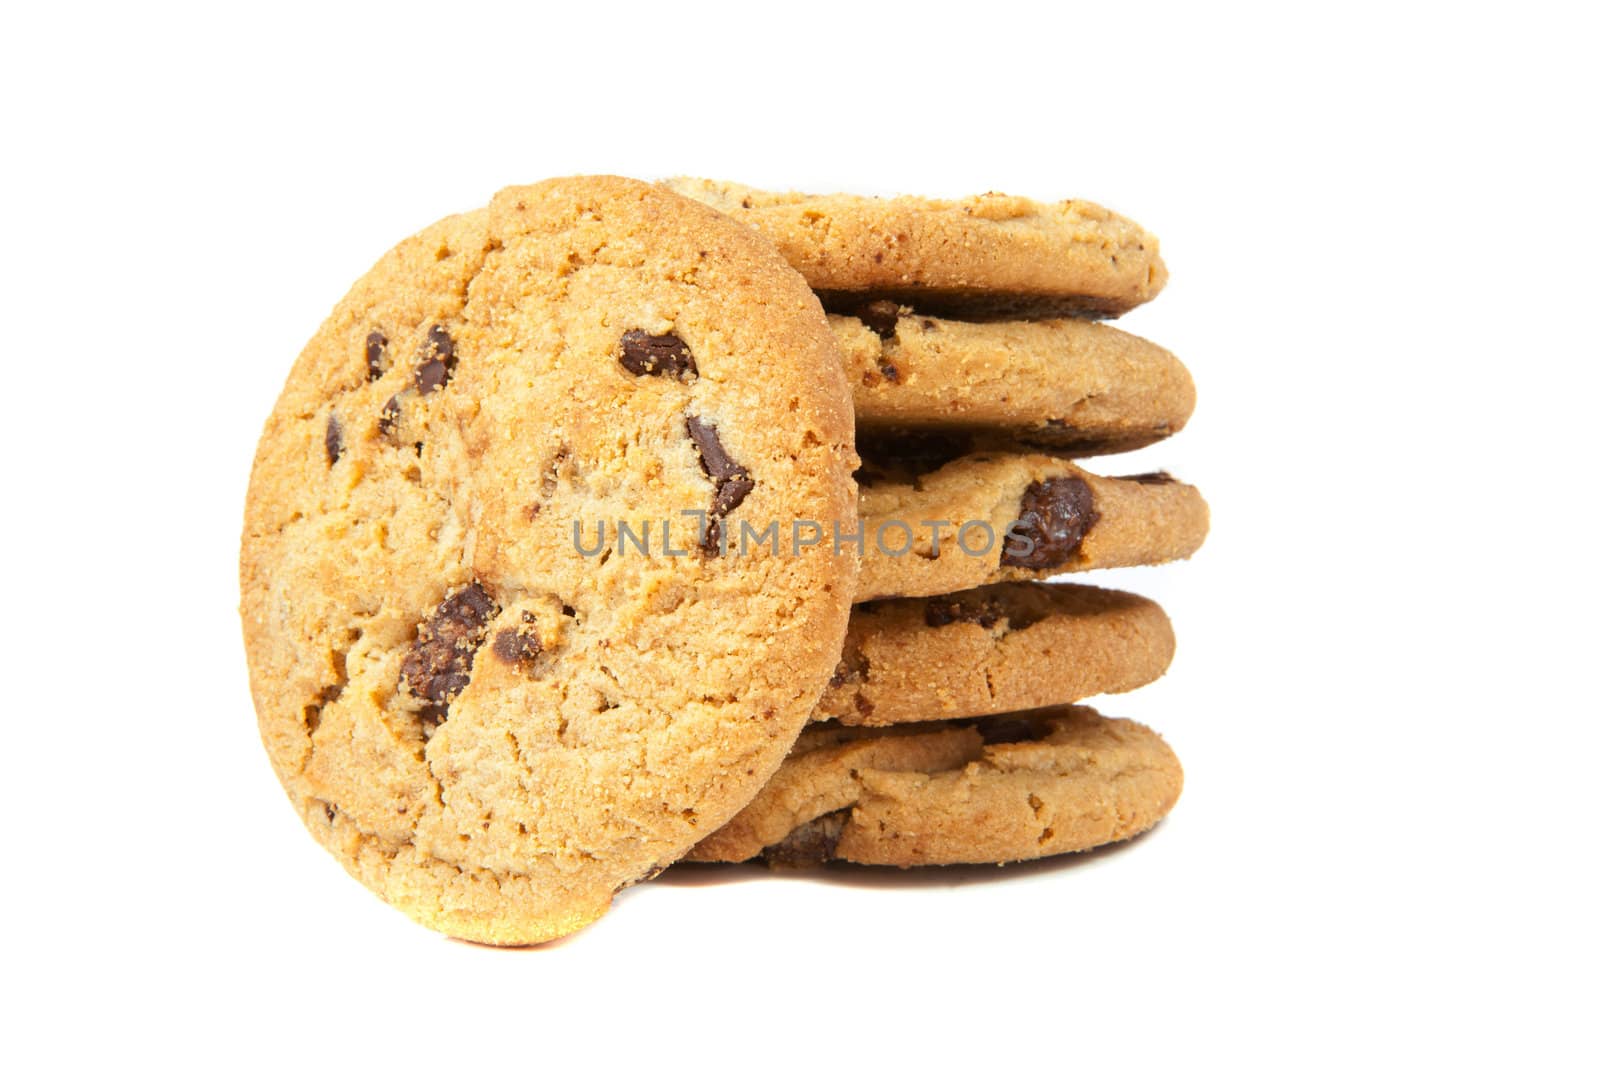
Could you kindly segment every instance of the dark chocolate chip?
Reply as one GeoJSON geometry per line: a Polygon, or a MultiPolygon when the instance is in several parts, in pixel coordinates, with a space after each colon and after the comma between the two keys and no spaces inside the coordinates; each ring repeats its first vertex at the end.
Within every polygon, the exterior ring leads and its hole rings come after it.
{"type": "Polygon", "coordinates": [[[705,555],[717,555],[723,548],[722,524],[720,519],[713,515],[707,518],[704,530],[700,542],[700,547],[705,555]]]}
{"type": "Polygon", "coordinates": [[[894,337],[900,314],[899,304],[889,300],[874,300],[858,308],[856,314],[862,323],[883,339],[889,339],[894,337]]]}
{"type": "Polygon", "coordinates": [[[576,609],[569,605],[562,605],[561,612],[564,616],[571,617],[576,617],[576,609]]]}
{"type": "Polygon", "coordinates": [[[715,426],[691,415],[686,418],[687,430],[700,455],[702,468],[713,480],[715,487],[713,501],[708,511],[708,519],[701,543],[702,550],[715,554],[721,540],[721,525],[718,520],[735,510],[753,489],[753,483],[748,470],[732,458],[722,444],[715,426]]]}
{"type": "Polygon", "coordinates": [[[892,384],[897,384],[900,380],[900,376],[898,368],[892,363],[886,360],[880,360],[878,364],[878,369],[880,374],[884,380],[892,384]]]}
{"type": "Polygon", "coordinates": [[[713,509],[718,515],[725,515],[737,508],[753,488],[753,483],[748,477],[748,472],[742,468],[738,468],[744,477],[718,483],[713,509]]]}
{"type": "Polygon", "coordinates": [[[379,431],[386,436],[392,436],[396,430],[402,413],[400,394],[396,394],[389,399],[384,406],[379,417],[379,431]]]}
{"type": "Polygon", "coordinates": [[[971,724],[978,730],[985,745],[994,745],[1041,741],[1050,735],[1050,720],[1039,719],[999,717],[973,719],[971,724]]]}
{"type": "Polygon", "coordinates": [[[952,598],[936,598],[928,600],[925,606],[925,621],[927,626],[937,628],[957,622],[974,622],[985,629],[990,629],[1006,616],[999,603],[991,598],[973,606],[952,598]]]}
{"type": "Polygon", "coordinates": [[[532,627],[536,619],[532,612],[524,610],[522,614],[523,625],[504,628],[497,633],[492,646],[495,655],[505,663],[519,667],[531,665],[543,650],[542,643],[532,627]]]}
{"type": "MultiPolygon", "coordinates": [[[[910,478],[929,473],[973,450],[974,442],[972,435],[958,431],[935,432],[913,430],[902,432],[881,432],[864,435],[858,438],[857,447],[863,462],[873,475],[910,478]]],[[[856,480],[863,481],[859,472],[856,480]]]]}
{"type": "Polygon", "coordinates": [[[365,353],[369,380],[376,380],[383,374],[387,346],[388,342],[386,337],[378,331],[372,331],[366,336],[365,353]]]}
{"type": "Polygon", "coordinates": [[[1099,517],[1094,505],[1093,493],[1083,478],[1064,477],[1032,482],[1023,494],[1014,537],[1025,537],[1032,541],[1032,548],[1024,553],[1020,544],[1008,536],[1002,549],[1002,562],[1006,565],[1037,569],[1053,568],[1063,565],[1071,559],[1099,517]]]}
{"type": "Polygon", "coordinates": [[[342,426],[337,414],[330,414],[325,430],[324,441],[327,460],[330,466],[337,462],[344,449],[343,442],[342,426]]]}
{"type": "Polygon", "coordinates": [[[731,458],[720,441],[720,436],[715,427],[696,416],[691,415],[686,418],[686,427],[699,452],[703,469],[714,479],[720,481],[725,477],[747,472],[731,458]]]}
{"type": "Polygon", "coordinates": [[[456,367],[455,345],[450,335],[443,327],[436,325],[429,329],[427,344],[434,354],[422,362],[415,371],[414,378],[419,393],[426,395],[445,385],[456,367]]]}
{"type": "Polygon", "coordinates": [[[870,662],[860,649],[851,645],[847,645],[833,675],[830,679],[830,685],[837,687],[854,682],[863,682],[868,679],[870,672],[870,662]]]}
{"type": "Polygon", "coordinates": [[[419,393],[426,395],[445,385],[449,378],[451,369],[450,365],[442,359],[431,359],[419,365],[415,374],[415,380],[419,393]]]}
{"type": "Polygon", "coordinates": [[[453,339],[445,328],[439,325],[435,325],[430,328],[427,339],[429,344],[441,358],[452,359],[455,355],[455,347],[453,339]]]}
{"type": "Polygon", "coordinates": [[[1178,481],[1169,473],[1165,471],[1158,471],[1139,474],[1118,476],[1118,480],[1127,481],[1145,485],[1163,485],[1174,484],[1178,481]]]}
{"type": "Polygon", "coordinates": [[[446,599],[420,628],[420,633],[401,663],[401,676],[413,694],[429,702],[441,721],[452,699],[468,684],[475,654],[485,637],[489,623],[500,611],[483,586],[474,581],[446,599]]]}
{"type": "Polygon", "coordinates": [[[806,867],[819,865],[831,861],[836,857],[838,844],[849,819],[849,810],[842,810],[823,815],[799,826],[781,841],[764,849],[761,856],[769,865],[779,867],[806,867]]]}
{"type": "Polygon", "coordinates": [[[675,333],[653,336],[641,330],[630,330],[622,335],[619,360],[624,368],[636,375],[663,375],[681,380],[692,374],[697,374],[697,365],[688,347],[675,333]]]}

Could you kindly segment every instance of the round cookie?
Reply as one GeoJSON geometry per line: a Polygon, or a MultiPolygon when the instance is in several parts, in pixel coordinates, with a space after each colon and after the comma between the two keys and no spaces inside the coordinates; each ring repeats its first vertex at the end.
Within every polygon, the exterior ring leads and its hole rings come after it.
{"type": "Polygon", "coordinates": [[[863,294],[911,305],[923,312],[969,319],[1075,315],[1116,316],[1155,297],[1166,281],[1157,240],[1135,223],[1085,200],[1045,203],[994,193],[954,200],[767,192],[732,183],[680,177],[663,184],[766,232],[830,307],[855,303],[863,294]]]}
{"type": "Polygon", "coordinates": [[[984,452],[953,459],[924,472],[914,461],[938,462],[944,456],[923,452],[884,466],[864,466],[861,473],[862,565],[857,600],[944,595],[998,581],[1024,580],[1093,569],[1156,564],[1189,557],[1202,545],[1209,527],[1209,512],[1198,490],[1161,473],[1117,478],[1095,476],[1062,457],[1043,454],[984,452]]]}
{"type": "Polygon", "coordinates": [[[840,664],[812,719],[867,726],[979,716],[1074,702],[1097,694],[1129,691],[1160,678],[1170,663],[1176,645],[1170,621],[1157,603],[1130,593],[1066,583],[1017,582],[994,585],[940,597],[875,601],[854,607],[840,664]]]}
{"type": "Polygon", "coordinates": [[[1171,810],[1181,792],[1184,774],[1176,756],[1155,732],[1130,720],[1104,718],[1085,707],[1062,707],[941,725],[905,725],[875,730],[824,724],[806,729],[788,760],[747,809],[694,848],[688,860],[739,863],[759,856],[776,865],[804,865],[834,860],[903,867],[965,863],[1005,863],[1088,849],[1131,837],[1154,826],[1171,810]]]}
{"type": "Polygon", "coordinates": [[[839,356],[817,298],[759,234],[661,188],[621,178],[572,178],[504,190],[484,209],[446,219],[398,245],[352,288],[301,354],[265,427],[252,471],[241,552],[242,617],[259,728],[277,774],[311,833],[377,894],[428,927],[477,942],[527,945],[567,934],[600,916],[617,888],[651,876],[748,803],[785,756],[838,661],[857,564],[851,553],[719,555],[712,533],[732,514],[755,521],[854,522],[852,416],[839,356]],[[647,554],[615,536],[601,549],[598,524],[622,520],[654,539],[647,554]]]}
{"type": "Polygon", "coordinates": [[[1168,351],[1138,337],[1102,324],[1072,319],[972,323],[915,314],[891,301],[873,301],[856,308],[854,315],[829,315],[852,381],[858,432],[955,432],[1081,455],[1131,450],[1163,439],[1183,429],[1195,405],[1195,388],[1187,369],[1168,351]]]}

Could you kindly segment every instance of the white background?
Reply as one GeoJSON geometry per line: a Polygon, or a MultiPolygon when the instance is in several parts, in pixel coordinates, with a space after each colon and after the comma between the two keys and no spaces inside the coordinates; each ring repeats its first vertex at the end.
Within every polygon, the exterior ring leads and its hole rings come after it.
{"type": "Polygon", "coordinates": [[[4,1059],[13,1062],[149,1052],[171,1061],[237,1054],[283,1062],[717,1060],[1290,1062],[1353,1057],[1595,1063],[1595,448],[1589,433],[1597,383],[1594,24],[1580,5],[1155,7],[872,6],[741,4],[482,9],[335,11],[7,8],[3,26],[5,458],[4,1059]],[[1199,381],[1200,409],[1180,438],[1100,470],[1164,466],[1202,486],[1215,512],[1212,540],[1193,562],[1099,580],[1158,595],[1177,623],[1181,649],[1167,679],[1097,706],[1159,727],[1186,762],[1187,794],[1157,833],[1103,855],[986,872],[677,873],[631,891],[591,930],[540,951],[490,951],[438,938],[377,902],[309,840],[280,794],[255,735],[235,612],[237,531],[253,442],[293,357],[346,287],[400,237],[514,182],[603,170],[650,178],[689,172],[784,188],[963,195],[987,189],[1104,201],[1157,232],[1173,277],[1165,295],[1123,322],[1179,352],[1199,381]]]}

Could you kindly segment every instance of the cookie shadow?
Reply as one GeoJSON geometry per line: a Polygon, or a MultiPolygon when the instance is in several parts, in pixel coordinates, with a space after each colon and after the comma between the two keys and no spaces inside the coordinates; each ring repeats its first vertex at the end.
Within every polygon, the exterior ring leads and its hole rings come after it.
{"type": "Polygon", "coordinates": [[[895,890],[944,889],[1034,877],[1043,877],[1107,861],[1161,833],[1160,825],[1135,837],[1085,851],[1004,864],[960,864],[906,869],[852,864],[840,860],[809,868],[769,868],[759,860],[736,864],[700,863],[679,863],[662,872],[651,884],[693,887],[716,886],[776,878],[799,880],[855,889],[895,890]]]}

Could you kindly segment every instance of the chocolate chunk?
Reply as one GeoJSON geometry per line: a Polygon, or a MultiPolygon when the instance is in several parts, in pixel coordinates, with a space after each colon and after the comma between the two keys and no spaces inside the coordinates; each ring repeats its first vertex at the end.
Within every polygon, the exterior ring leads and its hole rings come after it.
{"type": "Polygon", "coordinates": [[[713,510],[719,515],[726,515],[739,506],[753,488],[753,484],[744,468],[740,467],[739,470],[742,477],[720,482],[717,487],[713,510]]]}
{"type": "Polygon", "coordinates": [[[420,394],[426,395],[445,385],[456,367],[457,361],[453,339],[443,327],[436,325],[429,329],[427,341],[433,355],[418,366],[413,378],[420,394]]]}
{"type": "Polygon", "coordinates": [[[485,637],[489,623],[500,611],[483,586],[474,581],[446,599],[420,628],[420,633],[401,663],[401,676],[413,694],[429,702],[441,721],[452,699],[468,684],[475,654],[485,637]]]}
{"type": "Polygon", "coordinates": [[[379,417],[379,431],[386,436],[392,436],[396,431],[402,412],[400,394],[396,394],[389,399],[384,406],[379,417]]]}
{"type": "Polygon", "coordinates": [[[543,650],[542,643],[533,628],[535,617],[532,612],[525,610],[521,613],[523,625],[504,628],[497,633],[492,648],[496,656],[504,662],[513,666],[524,667],[532,664],[543,650]]]}
{"type": "Polygon", "coordinates": [[[856,445],[866,468],[856,476],[863,485],[862,475],[908,479],[927,474],[972,451],[974,444],[973,435],[958,431],[942,432],[914,431],[878,432],[860,436],[856,445]]]}
{"type": "Polygon", "coordinates": [[[1024,555],[1012,537],[1006,537],[1002,551],[1002,562],[1006,565],[1037,569],[1059,567],[1071,559],[1099,517],[1094,505],[1093,493],[1083,478],[1065,477],[1033,482],[1024,493],[1017,522],[1015,536],[1029,538],[1034,544],[1024,555]]]}
{"type": "Polygon", "coordinates": [[[708,553],[715,553],[720,542],[720,518],[726,516],[739,506],[752,490],[753,486],[749,471],[731,457],[722,444],[715,426],[691,415],[686,418],[687,430],[699,453],[702,467],[715,484],[713,503],[708,509],[708,519],[701,543],[702,549],[708,553]]]}
{"type": "Polygon", "coordinates": [[[1127,481],[1145,485],[1163,485],[1174,484],[1178,481],[1166,471],[1157,471],[1139,474],[1118,476],[1118,480],[1127,481]]]}
{"type": "Polygon", "coordinates": [[[932,598],[925,604],[925,622],[928,627],[937,628],[957,622],[974,622],[986,629],[992,628],[1006,615],[998,602],[992,599],[985,600],[976,605],[970,605],[952,598],[932,598]]]}
{"type": "Polygon", "coordinates": [[[420,393],[426,395],[443,386],[448,380],[451,368],[444,360],[433,359],[425,362],[418,367],[415,376],[415,381],[420,393]]]}
{"type": "Polygon", "coordinates": [[[330,414],[325,430],[324,441],[327,460],[330,466],[337,462],[344,449],[343,444],[342,426],[337,414],[330,414]]]}
{"type": "Polygon", "coordinates": [[[372,331],[366,337],[365,352],[369,381],[377,380],[384,372],[385,357],[388,342],[386,337],[378,331],[372,331]]]}
{"type": "Polygon", "coordinates": [[[687,345],[675,333],[653,336],[641,330],[630,330],[622,335],[619,360],[625,369],[636,375],[663,375],[680,380],[697,373],[696,363],[687,345]]]}
{"type": "Polygon", "coordinates": [[[799,826],[780,842],[763,850],[761,856],[771,867],[812,867],[831,861],[836,857],[837,847],[851,815],[847,809],[821,816],[799,826]]]}
{"type": "Polygon", "coordinates": [[[1049,736],[1051,728],[1050,720],[1023,718],[998,717],[973,719],[970,724],[977,729],[985,745],[994,745],[1041,741],[1049,736]]]}
{"type": "Polygon", "coordinates": [[[847,645],[843,652],[840,662],[830,680],[830,685],[837,687],[854,682],[866,682],[870,673],[870,662],[857,646],[847,645]]]}
{"type": "Polygon", "coordinates": [[[899,304],[889,300],[874,300],[856,309],[856,315],[862,323],[883,339],[890,339],[894,337],[900,314],[899,304]]]}

